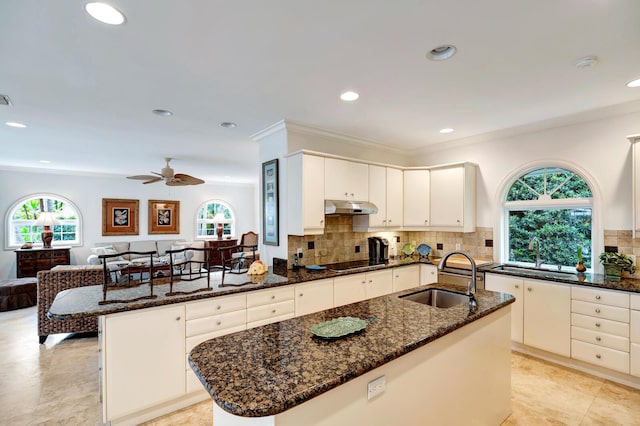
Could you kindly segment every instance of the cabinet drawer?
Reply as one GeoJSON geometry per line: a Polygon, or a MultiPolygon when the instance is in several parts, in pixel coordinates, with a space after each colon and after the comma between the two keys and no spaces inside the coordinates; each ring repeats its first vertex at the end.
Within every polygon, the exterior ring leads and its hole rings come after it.
{"type": "Polygon", "coordinates": [[[631,309],[636,310],[640,310],[640,295],[630,295],[630,305],[631,309]]]}
{"type": "Polygon", "coordinates": [[[572,289],[572,299],[601,304],[625,308],[629,308],[629,295],[622,292],[611,291],[589,288],[573,286],[572,289]]]}
{"type": "Polygon", "coordinates": [[[629,339],[624,337],[614,335],[595,331],[579,327],[573,326],[571,330],[571,338],[585,342],[625,352],[629,352],[629,339]]]}
{"type": "Polygon", "coordinates": [[[631,341],[636,343],[640,343],[640,311],[630,311],[631,318],[630,321],[630,337],[631,341]]]}
{"type": "Polygon", "coordinates": [[[246,320],[246,310],[243,309],[218,315],[200,318],[186,321],[186,336],[188,337],[220,330],[245,324],[246,320]]]}
{"type": "Polygon", "coordinates": [[[628,338],[630,334],[629,324],[622,322],[607,320],[579,314],[575,313],[571,313],[572,325],[593,330],[628,338]]]}
{"type": "Polygon", "coordinates": [[[188,355],[193,348],[199,344],[208,340],[225,335],[245,330],[246,328],[245,323],[232,327],[228,327],[223,329],[219,329],[211,332],[197,335],[186,338],[186,354],[188,355]]]}
{"type": "Polygon", "coordinates": [[[240,295],[224,296],[197,302],[188,303],[186,306],[186,319],[188,320],[216,315],[228,312],[240,310],[246,308],[246,297],[245,293],[240,295]]]}
{"type": "Polygon", "coordinates": [[[272,289],[248,293],[247,296],[247,306],[248,308],[281,302],[294,299],[294,290],[293,286],[288,286],[288,287],[272,289]]]}
{"type": "Polygon", "coordinates": [[[632,343],[630,349],[630,374],[640,377],[640,344],[636,343],[632,343]]]}
{"type": "Polygon", "coordinates": [[[629,353],[603,347],[572,339],[572,358],[580,360],[606,368],[629,374],[629,353]]]}
{"type": "Polygon", "coordinates": [[[287,301],[260,306],[247,309],[247,321],[248,323],[289,314],[293,314],[295,304],[293,300],[287,300],[287,301]]]}
{"type": "Polygon", "coordinates": [[[247,329],[249,329],[262,326],[269,324],[278,322],[293,318],[294,318],[294,314],[292,311],[291,313],[261,320],[248,323],[247,325],[247,329]]]}
{"type": "Polygon", "coordinates": [[[629,309],[598,304],[575,300],[572,300],[572,312],[610,320],[629,323],[629,309]]]}

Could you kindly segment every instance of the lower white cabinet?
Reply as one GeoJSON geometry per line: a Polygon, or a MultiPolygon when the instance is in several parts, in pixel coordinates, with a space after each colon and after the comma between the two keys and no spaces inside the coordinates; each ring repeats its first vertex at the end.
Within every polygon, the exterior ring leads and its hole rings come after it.
{"type": "Polygon", "coordinates": [[[420,284],[420,270],[419,265],[412,265],[399,268],[393,268],[392,271],[393,276],[392,279],[392,288],[393,292],[404,290],[415,287],[418,287],[420,284]]]}
{"type": "Polygon", "coordinates": [[[523,344],[524,322],[524,315],[523,280],[519,278],[515,278],[510,276],[486,273],[485,278],[485,289],[489,290],[513,295],[516,300],[511,306],[511,340],[523,344]]]}
{"type": "Polygon", "coordinates": [[[119,418],[185,395],[185,304],[172,305],[116,314],[101,317],[103,382],[103,412],[104,422],[119,418]]]}
{"type": "Polygon", "coordinates": [[[368,299],[385,295],[393,292],[392,277],[392,269],[385,269],[366,273],[366,298],[368,299]]]}
{"type": "Polygon", "coordinates": [[[630,341],[630,374],[640,377],[640,295],[630,295],[630,341]]]}
{"type": "Polygon", "coordinates": [[[323,279],[295,285],[294,289],[295,297],[295,315],[299,316],[308,314],[332,308],[334,303],[334,279],[323,279]]]}
{"type": "Polygon", "coordinates": [[[344,276],[334,278],[334,306],[340,306],[384,295],[393,292],[393,275],[391,269],[382,270],[344,276]]]}
{"type": "Polygon", "coordinates": [[[294,290],[293,286],[287,286],[257,291],[247,293],[247,328],[252,328],[280,321],[294,317],[295,313],[294,290]]]}
{"type": "Polygon", "coordinates": [[[434,284],[438,282],[438,269],[436,265],[426,264],[420,264],[420,285],[434,284]]]}

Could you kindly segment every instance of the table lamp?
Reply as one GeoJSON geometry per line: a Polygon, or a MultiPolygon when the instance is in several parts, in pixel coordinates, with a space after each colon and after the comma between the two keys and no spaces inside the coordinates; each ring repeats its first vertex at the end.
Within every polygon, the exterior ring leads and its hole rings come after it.
{"type": "Polygon", "coordinates": [[[215,223],[217,223],[217,228],[216,230],[218,239],[222,241],[223,235],[223,224],[228,223],[229,223],[228,219],[225,218],[224,213],[220,212],[214,216],[213,221],[215,223]]]}
{"type": "Polygon", "coordinates": [[[51,244],[53,237],[53,232],[50,227],[56,225],[60,225],[60,223],[55,217],[53,212],[46,211],[42,212],[34,224],[34,226],[43,226],[43,230],[41,234],[41,238],[43,243],[43,248],[51,248],[51,244]]]}

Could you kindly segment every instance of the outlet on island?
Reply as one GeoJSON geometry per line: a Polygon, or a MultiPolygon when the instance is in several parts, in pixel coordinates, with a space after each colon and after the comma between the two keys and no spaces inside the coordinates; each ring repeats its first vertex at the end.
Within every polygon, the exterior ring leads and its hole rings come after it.
{"type": "Polygon", "coordinates": [[[298,259],[302,259],[303,257],[303,253],[302,248],[297,248],[296,251],[296,253],[298,257],[298,259]]]}

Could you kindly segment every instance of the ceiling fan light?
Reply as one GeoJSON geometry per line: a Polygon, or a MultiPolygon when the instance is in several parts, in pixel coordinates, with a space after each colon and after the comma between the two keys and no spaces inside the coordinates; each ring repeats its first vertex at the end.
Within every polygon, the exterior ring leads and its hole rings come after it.
{"type": "Polygon", "coordinates": [[[633,88],[640,87],[640,78],[633,80],[627,83],[626,86],[630,88],[633,88]]]}
{"type": "Polygon", "coordinates": [[[115,8],[105,3],[95,2],[90,2],[85,5],[85,9],[87,13],[95,19],[106,24],[113,25],[120,25],[125,22],[125,18],[123,14],[115,8]]]}

